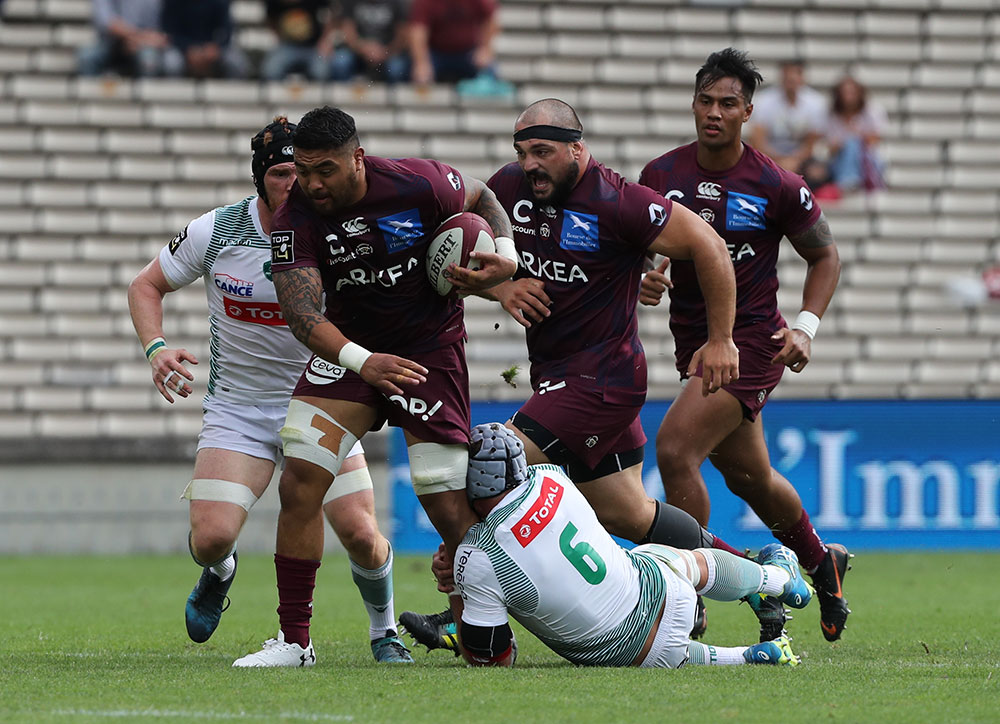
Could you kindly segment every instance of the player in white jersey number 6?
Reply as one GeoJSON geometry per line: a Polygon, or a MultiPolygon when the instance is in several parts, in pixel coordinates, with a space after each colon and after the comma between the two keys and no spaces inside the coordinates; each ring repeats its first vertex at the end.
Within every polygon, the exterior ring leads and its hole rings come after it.
{"type": "MultiPolygon", "coordinates": [[[[267,488],[282,452],[280,436],[292,390],[311,353],[293,337],[281,315],[270,273],[270,229],[273,212],[285,201],[295,181],[291,136],[295,126],[280,116],[252,139],[252,174],[258,193],[230,206],[219,207],[194,220],[133,279],[128,293],[131,318],[150,363],[154,385],[168,402],[191,395],[193,376],[185,365],[199,363],[188,350],[169,347],[163,336],[163,296],[204,277],[210,315],[211,349],[207,394],[193,477],[182,496],[190,501],[190,552],[203,573],[186,603],[185,616],[189,637],[198,643],[208,640],[218,626],[237,567],[236,540],[253,504],[267,488]]],[[[395,633],[392,599],[392,552],[376,524],[371,480],[360,444],[353,449],[326,497],[325,514],[350,555],[353,576],[369,613],[373,654],[380,661],[413,661],[395,633]]],[[[316,659],[310,647],[286,665],[309,665],[316,659]]]]}
{"type": "Polygon", "coordinates": [[[433,568],[441,589],[460,595],[463,605],[458,632],[461,652],[470,665],[513,665],[517,649],[507,615],[511,615],[557,654],[578,665],[676,668],[684,664],[798,664],[787,637],[743,647],[719,647],[688,640],[694,617],[696,593],[715,600],[735,601],[755,593],[772,596],[797,609],[809,604],[812,589],[800,574],[795,553],[776,543],[764,548],[755,562],[717,549],[682,550],[659,544],[646,544],[627,552],[604,530],[591,506],[560,468],[550,464],[527,466],[521,440],[501,423],[473,427],[466,492],[480,521],[470,529],[457,550],[453,567],[442,547],[436,556],[433,568]]]}

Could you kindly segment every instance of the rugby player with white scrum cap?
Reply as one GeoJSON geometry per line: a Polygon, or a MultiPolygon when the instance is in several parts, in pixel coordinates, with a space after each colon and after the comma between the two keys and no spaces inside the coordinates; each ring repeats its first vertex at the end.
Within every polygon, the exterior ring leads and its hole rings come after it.
{"type": "Polygon", "coordinates": [[[799,572],[795,553],[776,543],[762,550],[757,562],[716,549],[683,550],[659,544],[641,545],[630,551],[619,546],[604,529],[587,500],[559,466],[548,464],[527,466],[522,442],[514,432],[500,423],[490,423],[472,428],[466,493],[480,521],[470,529],[455,552],[454,565],[442,546],[432,566],[440,588],[460,598],[459,649],[470,666],[511,666],[518,652],[508,616],[512,616],[558,655],[578,665],[678,668],[686,663],[713,665],[744,664],[797,665],[787,637],[750,646],[720,647],[689,640],[695,613],[696,592],[714,600],[735,601],[757,592],[799,609],[808,604],[812,591],[799,572]]]}
{"type": "MultiPolygon", "coordinates": [[[[211,338],[207,393],[202,403],[204,414],[192,479],[182,495],[190,502],[189,551],[203,572],[184,609],[189,638],[201,644],[213,634],[227,605],[237,566],[236,540],[251,508],[265,490],[283,453],[279,435],[293,389],[310,352],[294,338],[282,316],[271,278],[270,230],[273,212],[286,200],[295,180],[291,136],[295,126],[281,115],[252,138],[252,170],[257,195],[208,212],[188,224],[131,282],[128,293],[131,318],[150,364],[155,387],[168,402],[191,395],[193,376],[186,365],[199,363],[193,353],[168,345],[162,329],[164,296],[203,277],[208,301],[211,338]]],[[[369,614],[373,655],[379,661],[413,661],[394,632],[391,547],[376,525],[372,484],[360,443],[354,446],[326,497],[325,514],[350,555],[353,576],[369,614]]]]}

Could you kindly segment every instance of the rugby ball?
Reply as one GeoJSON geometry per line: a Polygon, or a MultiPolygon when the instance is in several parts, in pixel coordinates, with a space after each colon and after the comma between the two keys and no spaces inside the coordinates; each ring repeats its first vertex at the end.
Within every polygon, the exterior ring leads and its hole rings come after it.
{"type": "Polygon", "coordinates": [[[442,296],[446,296],[455,291],[447,270],[452,263],[458,266],[475,270],[479,268],[479,263],[474,260],[470,262],[471,251],[488,252],[495,252],[496,248],[491,228],[483,218],[473,212],[461,212],[448,218],[437,228],[427,249],[426,262],[427,277],[432,287],[442,296]]]}

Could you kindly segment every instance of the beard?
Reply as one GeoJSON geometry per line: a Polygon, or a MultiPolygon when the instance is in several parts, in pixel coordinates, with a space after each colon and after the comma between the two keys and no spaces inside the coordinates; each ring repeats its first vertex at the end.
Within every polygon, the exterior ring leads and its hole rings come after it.
{"type": "Polygon", "coordinates": [[[557,207],[561,206],[568,198],[575,186],[575,181],[579,172],[579,165],[578,161],[571,161],[559,177],[554,177],[542,171],[533,171],[525,174],[529,181],[540,180],[547,180],[550,185],[548,190],[539,192],[532,185],[532,192],[536,200],[557,207]]]}

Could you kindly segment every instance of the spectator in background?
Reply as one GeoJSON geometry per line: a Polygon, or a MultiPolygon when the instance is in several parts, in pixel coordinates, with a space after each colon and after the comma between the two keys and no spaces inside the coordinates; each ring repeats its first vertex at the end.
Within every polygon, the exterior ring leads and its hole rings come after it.
{"type": "Polygon", "coordinates": [[[414,0],[411,11],[411,29],[412,81],[418,85],[425,85],[433,82],[458,83],[460,92],[477,95],[510,94],[510,85],[498,79],[493,44],[494,39],[499,31],[496,0],[414,0]]]}
{"type": "Polygon", "coordinates": [[[161,0],[93,0],[93,23],[97,38],[96,44],[80,49],[78,56],[78,68],[81,75],[96,76],[108,70],[118,70],[130,75],[146,77],[159,75],[162,69],[163,53],[167,45],[167,38],[161,29],[161,0]]]}
{"type": "Polygon", "coordinates": [[[247,76],[249,67],[247,57],[234,41],[234,24],[231,16],[229,0],[163,0],[162,26],[170,43],[164,58],[164,73],[174,78],[184,75],[197,78],[212,77],[243,78],[247,76]]]}
{"type": "Polygon", "coordinates": [[[868,100],[866,88],[857,80],[846,75],[833,88],[826,132],[829,154],[830,180],[840,192],[862,189],[869,191],[885,187],[885,162],[879,152],[878,145],[887,123],[887,114],[882,107],[868,100]]]}
{"type": "Polygon", "coordinates": [[[826,167],[813,156],[816,143],[821,138],[827,113],[827,104],[821,93],[805,84],[804,61],[792,60],[781,64],[781,86],[763,89],[754,104],[752,128],[749,143],[756,149],[770,157],[784,169],[804,176],[810,187],[815,190],[827,180],[828,174],[826,167]]]}
{"type": "Polygon", "coordinates": [[[284,79],[291,72],[303,72],[310,80],[323,81],[329,77],[331,57],[333,52],[335,29],[328,0],[266,0],[266,22],[275,35],[277,44],[267,55],[262,65],[261,74],[265,80],[278,81],[284,79]]]}
{"type": "Polygon", "coordinates": [[[393,83],[405,80],[409,72],[407,8],[403,0],[342,0],[338,3],[337,12],[343,44],[334,54],[331,75],[333,80],[344,81],[349,80],[359,73],[365,73],[368,77],[393,83]]]}

